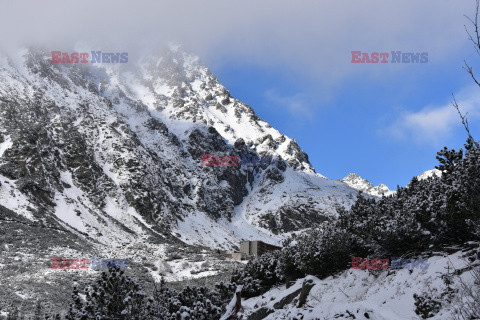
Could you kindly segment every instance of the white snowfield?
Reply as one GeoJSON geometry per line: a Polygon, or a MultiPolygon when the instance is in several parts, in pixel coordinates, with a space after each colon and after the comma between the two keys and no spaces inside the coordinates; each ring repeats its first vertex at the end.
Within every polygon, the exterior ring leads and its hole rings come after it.
{"type": "MultiPolygon", "coordinates": [[[[299,279],[288,290],[284,284],[271,290],[261,296],[243,300],[242,305],[244,309],[244,319],[261,308],[266,308],[272,311],[264,320],[297,319],[309,320],[322,319],[360,319],[383,320],[416,320],[422,318],[415,313],[414,294],[420,295],[427,293],[432,296],[438,296],[447,289],[442,277],[467,266],[462,251],[453,254],[433,256],[428,259],[428,268],[424,270],[416,268],[412,270],[380,270],[373,272],[366,270],[356,270],[350,269],[322,280],[312,276],[299,279]],[[303,281],[310,281],[314,284],[303,307],[298,307],[298,294],[293,301],[278,309],[273,306],[279,302],[290,294],[301,289],[303,281]]],[[[430,319],[452,320],[453,304],[458,306],[460,302],[454,299],[452,304],[444,302],[439,313],[430,319]]],[[[453,275],[453,283],[450,287],[461,290],[461,281],[467,285],[473,283],[471,271],[463,271],[460,276],[453,275]]]]}
{"type": "Polygon", "coordinates": [[[4,152],[10,148],[13,144],[10,136],[7,136],[4,140],[4,142],[0,143],[0,159],[3,156],[4,152]]]}

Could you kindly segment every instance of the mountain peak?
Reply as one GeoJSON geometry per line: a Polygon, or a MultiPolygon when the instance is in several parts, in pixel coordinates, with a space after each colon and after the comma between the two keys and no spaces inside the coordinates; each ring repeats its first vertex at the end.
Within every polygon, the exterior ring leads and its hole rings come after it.
{"type": "Polygon", "coordinates": [[[431,177],[441,177],[443,172],[437,169],[433,169],[424,172],[417,176],[417,179],[420,180],[424,180],[431,177]]]}
{"type": "MultiPolygon", "coordinates": [[[[309,227],[337,214],[338,206],[349,207],[355,199],[356,191],[345,184],[327,179],[314,171],[306,154],[294,140],[282,134],[256,115],[252,108],[234,97],[229,92],[197,57],[180,48],[142,57],[130,57],[127,64],[91,63],[51,63],[50,51],[31,47],[12,59],[0,59],[0,200],[11,210],[25,217],[60,225],[75,233],[99,235],[94,239],[103,244],[135,243],[144,237],[216,248],[234,248],[241,239],[257,239],[278,244],[285,233],[309,227]],[[202,166],[202,156],[207,154],[220,158],[244,155],[255,157],[270,156],[279,160],[274,163],[256,166],[202,166]],[[18,202],[6,201],[10,194],[18,194],[18,202]]],[[[85,46],[77,52],[90,52],[85,46]]]]}
{"type": "Polygon", "coordinates": [[[338,180],[345,183],[349,186],[353,188],[368,194],[375,196],[387,196],[395,192],[391,191],[385,184],[379,184],[378,186],[374,187],[368,180],[363,178],[355,173],[349,173],[345,178],[338,180]]]}

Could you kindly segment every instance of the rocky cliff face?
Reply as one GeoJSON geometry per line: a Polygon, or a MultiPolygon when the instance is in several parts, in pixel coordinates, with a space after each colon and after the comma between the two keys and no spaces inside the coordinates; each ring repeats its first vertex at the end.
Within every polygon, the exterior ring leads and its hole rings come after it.
{"type": "Polygon", "coordinates": [[[60,226],[88,240],[110,245],[122,245],[142,238],[171,243],[185,243],[222,248],[234,247],[239,240],[252,238],[279,242],[283,233],[304,228],[335,215],[337,206],[351,206],[357,191],[340,182],[329,180],[315,172],[308,160],[307,154],[291,139],[280,133],[256,115],[251,107],[234,98],[199,59],[177,47],[170,47],[159,53],[131,60],[126,64],[52,64],[50,52],[35,47],[19,51],[17,55],[2,56],[0,60],[0,193],[1,205],[31,221],[60,226]],[[245,153],[254,156],[271,156],[279,161],[259,166],[201,166],[201,154],[238,156],[245,153]]]}

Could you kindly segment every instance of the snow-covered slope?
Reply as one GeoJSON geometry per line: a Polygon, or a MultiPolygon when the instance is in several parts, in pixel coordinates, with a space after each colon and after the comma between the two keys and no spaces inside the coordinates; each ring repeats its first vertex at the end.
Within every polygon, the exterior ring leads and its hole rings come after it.
{"type": "Polygon", "coordinates": [[[462,299],[463,284],[473,284],[472,272],[468,265],[468,256],[475,257],[477,253],[473,250],[469,251],[459,251],[449,255],[439,253],[428,258],[428,268],[424,270],[416,268],[412,270],[405,269],[395,270],[348,270],[322,280],[312,276],[300,279],[294,284],[288,288],[284,285],[272,289],[261,296],[243,300],[241,304],[244,308],[243,319],[263,319],[267,320],[294,319],[314,320],[319,319],[354,319],[393,320],[420,319],[421,317],[415,313],[414,294],[421,296],[426,295],[442,302],[439,312],[429,319],[440,319],[451,320],[456,312],[453,307],[466,303],[462,299]],[[305,282],[305,288],[311,287],[304,304],[299,307],[299,299],[302,293],[302,286],[305,282]],[[449,290],[446,284],[449,279],[453,282],[449,287],[454,290],[458,290],[459,294],[449,302],[449,290]]]}
{"type": "MultiPolygon", "coordinates": [[[[176,46],[171,46],[162,51],[136,59],[131,58],[128,64],[51,64],[51,52],[32,48],[20,50],[17,55],[0,57],[0,194],[2,205],[33,221],[57,224],[92,241],[111,246],[120,246],[143,239],[157,239],[161,242],[182,242],[214,248],[233,248],[243,239],[263,239],[273,243],[281,241],[283,233],[301,229],[334,216],[338,206],[350,207],[358,192],[341,182],[329,180],[314,171],[306,155],[293,139],[287,137],[256,116],[252,108],[234,98],[199,59],[176,46]],[[201,155],[206,153],[220,156],[245,154],[276,157],[279,162],[254,168],[245,166],[209,167],[201,166],[201,155]]],[[[90,48],[76,48],[80,52],[88,52],[90,48]]]]}
{"type": "Polygon", "coordinates": [[[378,186],[374,187],[369,181],[354,173],[350,173],[344,178],[339,180],[345,183],[349,186],[370,195],[375,196],[388,196],[395,193],[395,191],[391,191],[385,184],[379,184],[378,186]]]}

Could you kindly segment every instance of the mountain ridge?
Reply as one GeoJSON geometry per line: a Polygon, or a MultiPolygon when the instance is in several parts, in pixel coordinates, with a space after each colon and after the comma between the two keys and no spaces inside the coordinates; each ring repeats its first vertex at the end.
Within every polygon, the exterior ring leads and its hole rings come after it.
{"type": "Polygon", "coordinates": [[[394,193],[396,191],[392,191],[384,184],[380,184],[374,187],[368,180],[363,178],[355,173],[349,173],[345,178],[338,180],[345,183],[351,187],[355,189],[370,195],[379,197],[384,196],[388,196],[394,193]]]}
{"type": "Polygon", "coordinates": [[[128,66],[103,64],[99,66],[50,63],[48,51],[35,48],[24,49],[17,57],[2,57],[0,75],[0,98],[2,153],[0,168],[0,182],[4,185],[3,200],[10,193],[16,193],[16,203],[7,203],[7,208],[31,218],[42,220],[46,212],[52,214],[56,221],[73,232],[79,232],[106,244],[124,243],[123,238],[132,240],[134,234],[176,242],[175,238],[189,244],[232,249],[242,239],[262,239],[280,243],[282,234],[304,228],[335,216],[337,206],[349,207],[355,199],[356,191],[345,184],[330,180],[315,172],[308,160],[308,156],[296,143],[256,116],[252,108],[231,96],[229,92],[198,58],[175,47],[169,47],[159,56],[145,56],[128,66]],[[281,159],[275,164],[256,168],[208,167],[199,166],[203,153],[234,155],[245,153],[255,156],[272,156],[281,159]]]}

